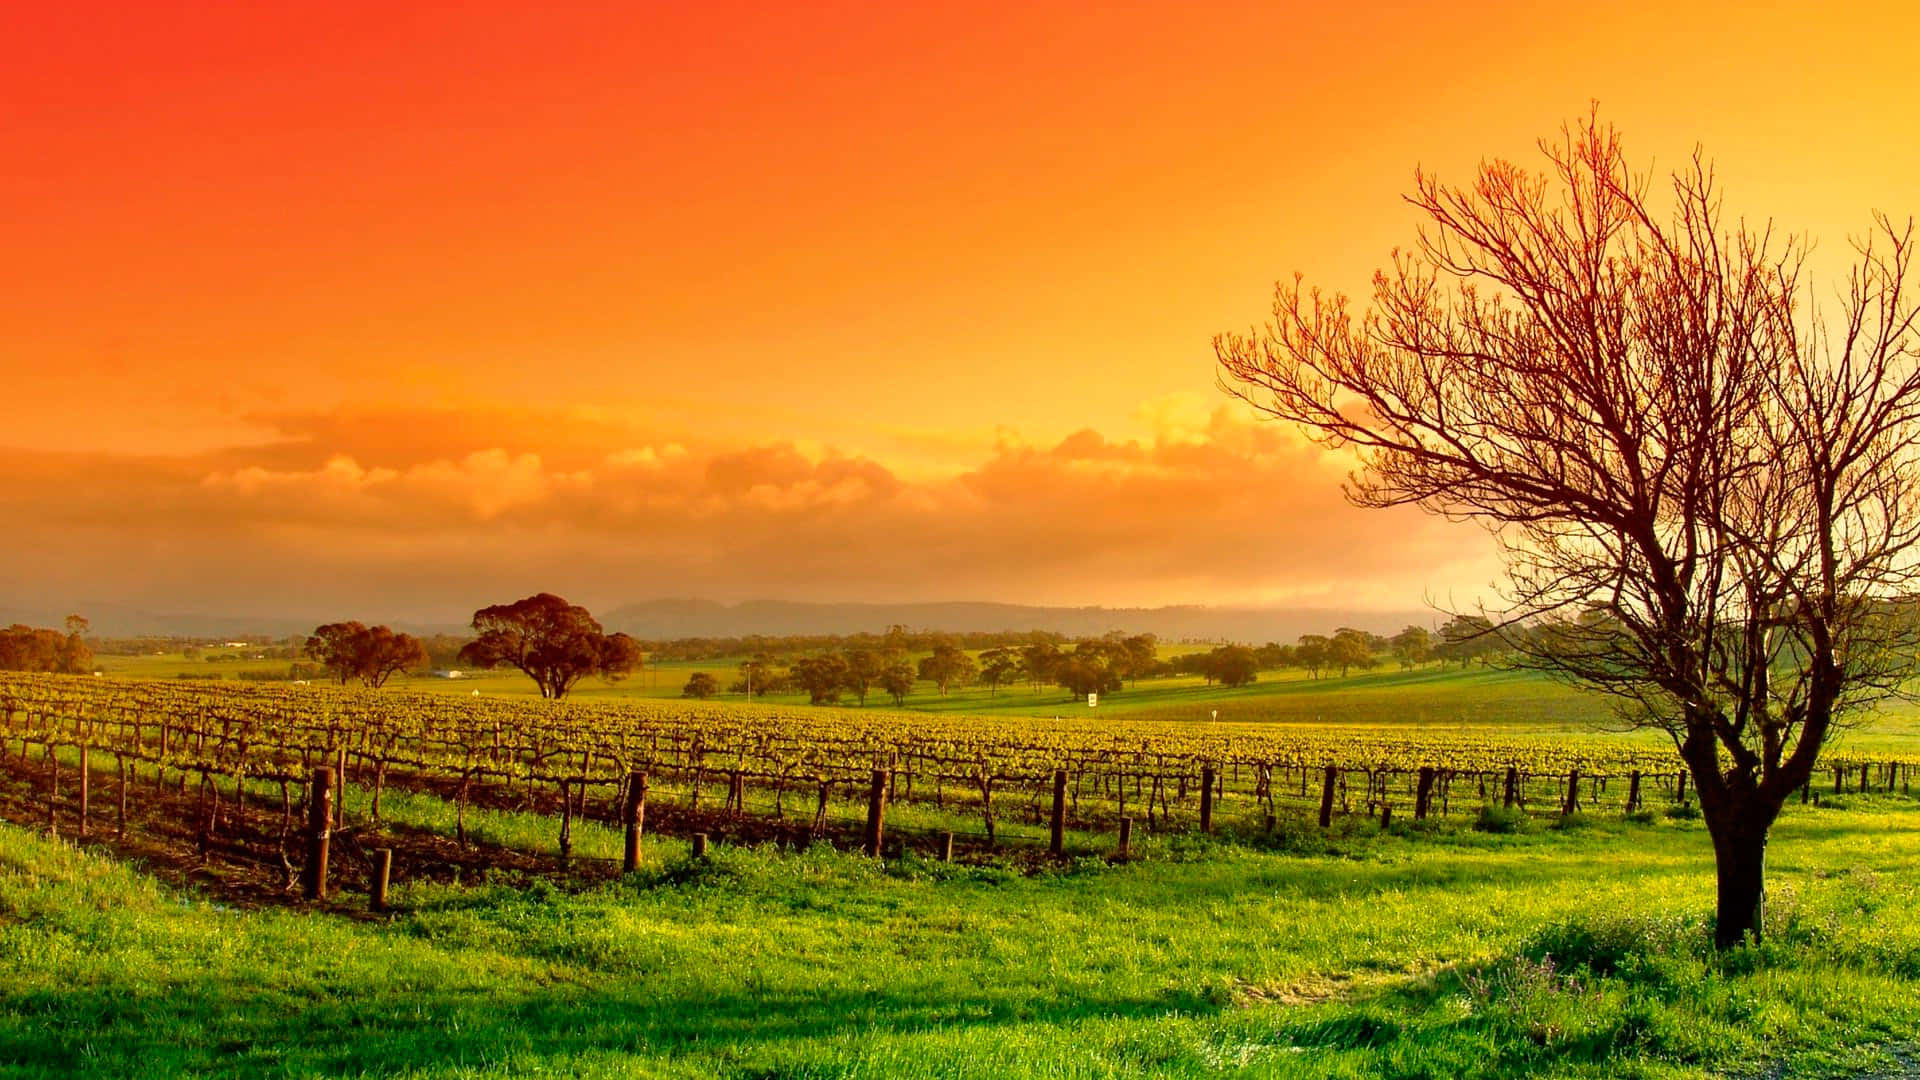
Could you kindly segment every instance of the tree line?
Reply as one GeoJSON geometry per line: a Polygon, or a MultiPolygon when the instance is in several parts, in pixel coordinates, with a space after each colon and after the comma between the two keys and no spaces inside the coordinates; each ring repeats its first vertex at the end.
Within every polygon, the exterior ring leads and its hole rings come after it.
{"type": "Polygon", "coordinates": [[[66,617],[64,631],[14,624],[0,631],[0,670],[26,672],[69,674],[84,674],[92,671],[93,655],[85,640],[89,622],[78,614],[66,617]]]}
{"type": "Polygon", "coordinates": [[[667,640],[641,639],[642,650],[657,661],[704,661],[765,654],[773,658],[861,650],[915,653],[931,652],[938,644],[952,644],[971,653],[1003,646],[1021,646],[1035,640],[1049,640],[1058,645],[1068,643],[1067,635],[1045,631],[984,631],[950,632],[910,628],[896,623],[882,633],[763,635],[682,638],[667,640]]]}
{"type": "MultiPolygon", "coordinates": [[[[1301,636],[1295,644],[1226,644],[1162,659],[1156,635],[1117,632],[1074,639],[1048,631],[953,634],[891,626],[881,634],[685,639],[668,655],[694,653],[753,641],[763,645],[737,664],[734,679],[725,686],[712,672],[694,672],[682,689],[685,697],[804,693],[813,704],[835,704],[849,697],[862,706],[877,693],[901,706],[919,682],[931,683],[943,697],[960,686],[984,685],[994,695],[1004,686],[1057,687],[1077,697],[1118,691],[1140,679],[1199,674],[1209,685],[1244,686],[1256,681],[1260,671],[1299,667],[1314,678],[1374,669],[1391,656],[1406,670],[1431,661],[1484,662],[1502,648],[1502,636],[1483,618],[1461,616],[1434,633],[1412,625],[1390,638],[1350,627],[1301,636]],[[793,655],[808,643],[837,643],[793,655]]],[[[324,673],[338,682],[381,688],[396,674],[433,667],[513,668],[532,678],[544,698],[562,698],[588,675],[616,681],[643,667],[649,645],[623,633],[608,634],[587,610],[548,592],[478,610],[470,622],[475,636],[433,635],[424,638],[355,620],[323,624],[304,638],[289,639],[284,648],[262,645],[276,656],[301,656],[313,662],[290,667],[287,679],[324,673]]],[[[16,626],[0,637],[0,665],[18,670],[78,671],[90,668],[83,618],[70,617],[68,634],[16,626]]]]}

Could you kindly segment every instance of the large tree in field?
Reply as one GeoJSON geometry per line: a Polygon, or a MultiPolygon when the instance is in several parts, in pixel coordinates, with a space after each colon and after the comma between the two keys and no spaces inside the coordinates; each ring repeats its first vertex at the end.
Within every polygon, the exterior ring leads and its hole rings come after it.
{"type": "Polygon", "coordinates": [[[622,632],[608,635],[588,611],[551,594],[543,593],[509,604],[491,606],[476,611],[471,624],[478,636],[459,651],[460,661],[486,668],[508,665],[533,678],[543,698],[563,698],[579,680],[593,674],[614,681],[639,668],[643,657],[637,641],[622,632]]]}
{"type": "Polygon", "coordinates": [[[342,685],[356,677],[369,688],[379,688],[396,672],[429,664],[429,656],[422,642],[410,635],[396,632],[384,625],[369,627],[357,621],[321,625],[305,640],[304,653],[334,674],[342,685]]]}
{"type": "Polygon", "coordinates": [[[952,685],[965,685],[976,677],[978,669],[973,659],[956,643],[949,641],[939,641],[934,644],[932,654],[919,661],[917,673],[920,678],[934,683],[943,697],[947,694],[952,685]]]}
{"type": "Polygon", "coordinates": [[[1591,120],[1546,143],[1547,176],[1495,160],[1465,189],[1419,174],[1409,201],[1427,220],[1415,246],[1375,276],[1370,306],[1356,314],[1346,300],[1283,283],[1265,330],[1215,339],[1225,390],[1357,457],[1348,495],[1361,506],[1413,505],[1487,525],[1505,553],[1508,587],[1496,620],[1510,649],[1568,679],[1613,695],[1624,718],[1667,732],[1693,778],[1717,857],[1717,941],[1722,947],[1761,933],[1768,832],[1788,795],[1807,782],[1835,725],[1899,689],[1913,662],[1915,544],[1920,538],[1920,398],[1914,306],[1906,285],[1913,229],[1878,216],[1872,237],[1857,242],[1834,309],[1819,311],[1803,273],[1802,247],[1770,229],[1724,219],[1712,169],[1700,155],[1659,185],[1629,168],[1615,133],[1591,120]]]}
{"type": "Polygon", "coordinates": [[[1023,666],[1020,651],[1008,645],[985,650],[979,656],[979,681],[989,686],[991,696],[997,695],[997,686],[1009,683],[1015,679],[1023,666]]]}
{"type": "Polygon", "coordinates": [[[856,648],[844,652],[845,673],[843,688],[855,694],[860,704],[863,708],[869,691],[879,681],[886,662],[879,653],[870,649],[856,648]]]}
{"type": "Polygon", "coordinates": [[[1431,656],[1431,634],[1426,628],[1409,624],[1390,640],[1391,650],[1404,671],[1410,671],[1431,656]]]}

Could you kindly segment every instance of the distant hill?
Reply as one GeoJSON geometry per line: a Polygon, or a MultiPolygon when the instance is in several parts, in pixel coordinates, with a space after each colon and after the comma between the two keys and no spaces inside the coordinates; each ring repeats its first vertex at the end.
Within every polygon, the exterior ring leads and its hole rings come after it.
{"type": "MultiPolygon", "coordinates": [[[[1303,633],[1324,633],[1346,625],[1390,635],[1409,623],[1431,626],[1440,621],[1431,610],[1361,611],[1348,609],[1173,606],[1150,608],[1054,607],[967,601],[912,603],[820,603],[760,600],[731,604],[693,598],[649,600],[595,613],[609,631],[623,631],[645,640],[766,635],[879,633],[897,623],[912,629],[959,632],[1048,630],[1075,637],[1100,635],[1112,630],[1153,633],[1165,641],[1291,642],[1303,633]]],[[[104,637],[279,637],[309,633],[324,617],[256,616],[204,613],[157,612],[110,604],[83,604],[77,609],[89,619],[93,635],[104,637]]],[[[0,623],[59,627],[67,612],[0,607],[0,623]]],[[[395,628],[418,634],[467,634],[465,624],[390,620],[395,628]]]]}
{"type": "Polygon", "coordinates": [[[1225,640],[1256,643],[1268,641],[1290,642],[1305,633],[1325,633],[1344,625],[1390,635],[1410,623],[1431,627],[1439,621],[1432,610],[1364,611],[1323,608],[1243,608],[1188,605],[1151,608],[1051,607],[982,602],[872,603],[817,603],[765,600],[728,604],[693,598],[675,598],[630,604],[598,614],[604,626],[647,640],[765,635],[878,633],[897,623],[914,630],[966,631],[1045,630],[1076,637],[1098,635],[1114,630],[1152,633],[1164,640],[1225,640]]]}
{"type": "MultiPolygon", "coordinates": [[[[296,634],[307,634],[326,619],[318,617],[256,616],[213,613],[156,612],[116,605],[87,603],[72,608],[89,620],[91,635],[108,638],[152,637],[207,638],[282,638],[296,634]]],[[[0,625],[23,624],[59,628],[68,612],[7,607],[0,607],[0,625]]],[[[395,628],[416,634],[427,633],[469,634],[465,625],[417,623],[396,620],[391,623],[395,628]]]]}

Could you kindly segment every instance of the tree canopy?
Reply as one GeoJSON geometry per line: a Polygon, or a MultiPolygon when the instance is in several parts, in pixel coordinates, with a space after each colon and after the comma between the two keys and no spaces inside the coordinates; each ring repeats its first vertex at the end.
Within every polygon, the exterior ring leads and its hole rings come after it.
{"type": "Polygon", "coordinates": [[[542,593],[511,603],[476,610],[471,624],[478,636],[459,651],[460,661],[485,668],[511,666],[534,680],[543,698],[562,699],[582,679],[592,674],[614,681],[640,668],[643,657],[637,642],[625,633],[607,634],[587,610],[552,594],[542,593]]]}
{"type": "Polygon", "coordinates": [[[370,627],[356,621],[320,625],[305,641],[304,653],[330,671],[341,684],[358,677],[369,688],[379,688],[396,672],[429,664],[429,655],[423,643],[411,635],[396,632],[385,625],[370,627]]]}
{"type": "Polygon", "coordinates": [[[0,631],[0,670],[68,674],[83,674],[92,670],[93,654],[84,639],[88,621],[78,616],[69,616],[66,622],[66,632],[16,623],[0,631]]]}

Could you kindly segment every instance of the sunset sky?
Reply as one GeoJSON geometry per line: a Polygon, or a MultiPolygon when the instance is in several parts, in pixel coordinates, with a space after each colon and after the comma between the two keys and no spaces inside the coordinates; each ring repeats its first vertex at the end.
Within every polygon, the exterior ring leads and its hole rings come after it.
{"type": "Polygon", "coordinates": [[[66,609],[107,602],[165,610],[385,618],[459,618],[477,606],[547,588],[596,608],[663,595],[1143,605],[1184,602],[1402,608],[1475,594],[1497,571],[1481,533],[1419,514],[1348,509],[1337,490],[1345,465],[1230,403],[1215,387],[1210,337],[1263,320],[1275,281],[1294,273],[1356,292],[1414,225],[1400,200],[1417,165],[1463,180],[1487,156],[1535,160],[1533,143],[1598,102],[1639,162],[1674,165],[1699,142],[1716,158],[1730,206],[1842,249],[1875,210],[1920,212],[1916,9],[1692,4],[536,4],[91,4],[11,6],[1,69],[0,357],[8,402],[0,442],[0,607],[66,609]]]}

